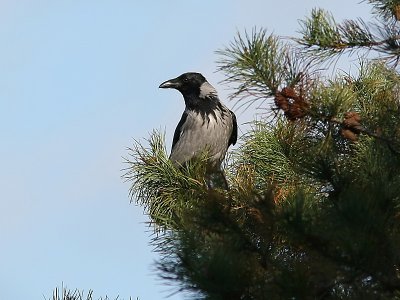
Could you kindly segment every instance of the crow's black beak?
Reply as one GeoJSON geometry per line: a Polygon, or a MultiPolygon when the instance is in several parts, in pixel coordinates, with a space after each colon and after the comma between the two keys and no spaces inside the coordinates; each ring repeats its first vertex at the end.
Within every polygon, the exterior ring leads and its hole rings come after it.
{"type": "Polygon", "coordinates": [[[172,88],[177,89],[179,88],[181,84],[179,79],[177,78],[169,80],[168,80],[160,84],[159,88],[172,88]]]}

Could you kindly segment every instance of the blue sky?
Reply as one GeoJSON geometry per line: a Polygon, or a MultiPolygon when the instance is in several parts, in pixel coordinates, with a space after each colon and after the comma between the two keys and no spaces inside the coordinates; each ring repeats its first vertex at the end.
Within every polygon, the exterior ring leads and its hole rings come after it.
{"type": "MultiPolygon", "coordinates": [[[[201,71],[219,91],[221,98],[225,100],[229,90],[217,83],[224,78],[221,74],[215,73],[217,56],[214,51],[222,48],[234,38],[236,32],[258,26],[284,36],[295,36],[299,28],[298,21],[317,6],[331,10],[338,19],[362,17],[369,18],[370,6],[355,0],[314,0],[292,1],[288,0],[208,1],[92,1],[0,0],[0,135],[3,143],[0,149],[0,299],[43,299],[43,295],[50,297],[53,288],[63,283],[71,288],[93,289],[95,298],[106,295],[126,299],[138,297],[142,300],[164,299],[170,291],[157,277],[152,270],[152,263],[157,258],[149,246],[149,228],[143,223],[148,219],[143,214],[142,208],[128,203],[128,184],[121,180],[123,158],[134,139],[146,138],[154,128],[166,128],[168,145],[183,108],[183,101],[177,92],[157,89],[159,84],[186,71],[201,71]]],[[[243,123],[249,120],[255,111],[244,114],[238,113],[238,122],[243,123]]],[[[169,299],[183,299],[182,295],[177,294],[169,299]]]]}

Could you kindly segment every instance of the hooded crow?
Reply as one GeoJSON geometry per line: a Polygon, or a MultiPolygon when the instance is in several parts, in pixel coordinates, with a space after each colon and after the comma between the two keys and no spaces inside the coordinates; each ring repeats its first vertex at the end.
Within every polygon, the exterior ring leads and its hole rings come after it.
{"type": "Polygon", "coordinates": [[[211,168],[219,169],[229,146],[235,144],[237,140],[237,123],[235,114],[220,102],[216,90],[205,78],[202,74],[190,72],[191,73],[185,73],[176,78],[163,82],[158,88],[172,88],[178,90],[183,96],[185,103],[185,109],[174,133],[170,160],[176,165],[181,165],[195,157],[207,151],[209,159],[209,164],[211,168]]]}

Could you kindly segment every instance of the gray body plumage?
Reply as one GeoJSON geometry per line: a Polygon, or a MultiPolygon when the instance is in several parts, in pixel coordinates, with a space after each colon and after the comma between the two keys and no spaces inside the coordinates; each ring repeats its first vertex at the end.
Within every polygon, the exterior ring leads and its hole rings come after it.
{"type": "Polygon", "coordinates": [[[161,88],[175,88],[181,92],[185,101],[185,109],[176,129],[174,135],[172,148],[170,156],[170,160],[177,165],[181,165],[193,158],[202,154],[206,151],[209,159],[209,164],[215,168],[219,168],[226,154],[229,145],[236,143],[237,135],[237,127],[236,118],[233,112],[220,102],[216,91],[206,80],[200,73],[185,73],[177,78],[167,81],[160,85],[161,88]]]}
{"type": "Polygon", "coordinates": [[[233,129],[233,124],[232,117],[229,116],[230,112],[225,106],[221,106],[212,115],[204,117],[201,113],[191,110],[187,110],[183,113],[187,114],[185,122],[180,129],[180,133],[179,139],[173,146],[170,157],[171,161],[181,164],[207,151],[210,163],[215,166],[219,166],[224,158],[229,145],[229,139],[233,129]]]}

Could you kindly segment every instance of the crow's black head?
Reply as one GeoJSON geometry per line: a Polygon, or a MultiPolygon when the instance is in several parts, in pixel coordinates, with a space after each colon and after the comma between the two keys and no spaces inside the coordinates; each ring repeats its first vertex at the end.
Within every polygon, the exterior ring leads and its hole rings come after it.
{"type": "Polygon", "coordinates": [[[176,89],[181,92],[183,96],[200,96],[200,88],[203,83],[207,82],[205,78],[202,74],[198,73],[191,72],[189,73],[185,73],[176,78],[168,80],[162,83],[158,88],[171,88],[176,89]]]}
{"type": "Polygon", "coordinates": [[[210,105],[215,106],[219,100],[216,91],[213,86],[209,84],[203,75],[199,73],[189,72],[190,73],[185,73],[176,78],[164,82],[158,87],[163,88],[171,88],[176,89],[181,92],[185,100],[187,107],[194,109],[203,107],[208,108],[210,105]]]}

